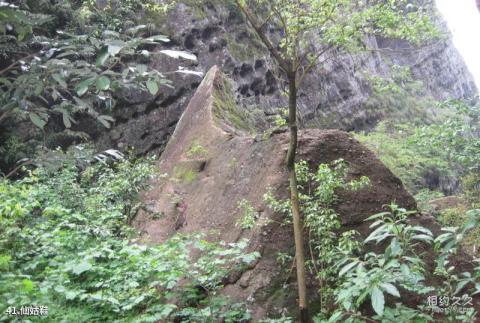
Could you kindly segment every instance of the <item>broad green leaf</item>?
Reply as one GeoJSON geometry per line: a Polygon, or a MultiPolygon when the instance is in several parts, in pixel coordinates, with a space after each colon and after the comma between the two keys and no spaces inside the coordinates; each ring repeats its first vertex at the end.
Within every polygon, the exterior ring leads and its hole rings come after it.
{"type": "Polygon", "coordinates": [[[366,243],[373,240],[376,240],[377,243],[389,236],[389,233],[386,231],[388,226],[387,224],[384,224],[380,226],[372,232],[370,234],[365,240],[364,242],[366,243]]]}
{"type": "Polygon", "coordinates": [[[401,246],[397,238],[393,238],[391,241],[390,245],[390,249],[393,257],[394,256],[395,257],[401,254],[402,250],[401,246]]]}
{"type": "Polygon", "coordinates": [[[379,316],[383,316],[385,301],[383,293],[379,288],[375,286],[372,290],[371,295],[371,303],[374,310],[379,316]]]}
{"type": "Polygon", "coordinates": [[[414,230],[418,232],[420,232],[430,236],[433,236],[432,232],[428,229],[420,226],[416,226],[412,228],[414,230]]]}
{"type": "Polygon", "coordinates": [[[96,86],[97,90],[102,91],[108,90],[110,87],[110,80],[108,77],[104,76],[100,76],[96,81],[96,86]]]}
{"type": "Polygon", "coordinates": [[[414,235],[411,239],[423,241],[427,243],[429,243],[433,241],[433,237],[429,235],[424,234],[420,234],[418,235],[414,235]]]}
{"type": "Polygon", "coordinates": [[[75,122],[75,121],[71,116],[68,111],[64,110],[63,109],[62,114],[63,122],[66,128],[71,128],[72,121],[74,124],[75,122]]]}
{"type": "Polygon", "coordinates": [[[103,66],[109,57],[110,55],[108,46],[104,46],[100,51],[97,56],[96,62],[96,66],[99,67],[103,66]]]}
{"type": "Polygon", "coordinates": [[[157,41],[166,42],[170,42],[170,39],[167,37],[163,35],[153,35],[155,36],[151,36],[147,38],[148,41],[152,41],[153,42],[157,41]]]}
{"type": "Polygon", "coordinates": [[[409,266],[406,264],[401,264],[400,269],[403,275],[407,277],[408,276],[410,276],[411,272],[409,266]]]}
{"type": "Polygon", "coordinates": [[[76,87],[76,89],[77,95],[81,97],[82,96],[88,91],[90,85],[92,85],[95,81],[94,77],[89,79],[86,79],[80,82],[76,87]]]}
{"type": "Polygon", "coordinates": [[[353,268],[358,264],[358,261],[354,261],[346,265],[340,270],[339,274],[340,278],[342,276],[353,268]]]}
{"type": "Polygon", "coordinates": [[[149,91],[152,95],[156,95],[158,93],[159,87],[156,81],[151,79],[146,82],[146,85],[149,91]]]}
{"type": "Polygon", "coordinates": [[[371,216],[364,220],[364,221],[368,221],[372,220],[386,216],[390,214],[390,212],[380,212],[382,213],[378,213],[371,216]]]}
{"type": "Polygon", "coordinates": [[[79,275],[85,272],[90,270],[92,267],[92,266],[88,261],[84,260],[83,261],[73,266],[72,271],[73,274],[79,275]]]}
{"type": "Polygon", "coordinates": [[[126,43],[120,40],[115,40],[107,43],[108,49],[108,54],[111,56],[116,56],[126,45],[126,43]]]}
{"type": "Polygon", "coordinates": [[[343,315],[342,311],[338,311],[336,312],[328,319],[328,323],[333,323],[337,322],[341,319],[343,315]]]}
{"type": "Polygon", "coordinates": [[[77,97],[73,97],[74,100],[77,105],[83,109],[87,108],[88,106],[88,104],[84,101],[77,97]]]}
{"type": "Polygon", "coordinates": [[[382,287],[383,291],[384,290],[391,295],[396,297],[400,297],[400,294],[398,290],[393,284],[387,283],[383,283],[379,285],[382,287]]]}
{"type": "Polygon", "coordinates": [[[32,112],[28,114],[30,119],[35,125],[41,129],[43,129],[47,122],[47,121],[41,118],[38,114],[32,112]]]}
{"type": "Polygon", "coordinates": [[[61,54],[56,56],[56,58],[62,58],[70,56],[74,56],[78,55],[78,52],[71,50],[69,50],[62,53],[61,54]]]}
{"type": "Polygon", "coordinates": [[[148,27],[145,25],[137,25],[139,26],[132,27],[127,29],[126,32],[132,35],[136,35],[138,32],[148,27]]]}
{"type": "Polygon", "coordinates": [[[59,74],[53,74],[52,77],[62,88],[67,88],[67,85],[65,81],[64,77],[59,74]]]}
{"type": "Polygon", "coordinates": [[[470,280],[463,280],[459,282],[454,292],[454,295],[457,295],[469,282],[470,284],[470,280]]]}
{"type": "Polygon", "coordinates": [[[43,84],[44,83],[38,83],[40,84],[36,84],[38,85],[36,86],[34,91],[35,95],[40,96],[42,93],[44,89],[43,84]]]}

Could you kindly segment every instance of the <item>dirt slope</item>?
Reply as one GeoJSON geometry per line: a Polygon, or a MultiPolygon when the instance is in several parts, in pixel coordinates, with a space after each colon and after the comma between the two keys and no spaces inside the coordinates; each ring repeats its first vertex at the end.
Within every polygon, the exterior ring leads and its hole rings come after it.
{"type": "MultiPolygon", "coordinates": [[[[176,233],[207,232],[211,238],[231,242],[247,237],[250,241],[249,249],[259,251],[263,256],[249,271],[232,275],[226,285],[224,293],[250,303],[254,318],[280,313],[286,308],[294,308],[296,299],[293,277],[286,277],[285,271],[280,269],[276,261],[277,251],[292,252],[293,245],[291,229],[269,220],[282,220],[267,208],[262,197],[271,188],[278,197],[285,197],[287,192],[286,174],[283,165],[288,143],[288,133],[278,133],[266,139],[250,134],[249,117],[238,111],[230,95],[229,82],[221,73],[217,67],[213,67],[208,73],[189,104],[163,154],[158,167],[164,177],[155,181],[152,190],[145,193],[143,198],[148,207],[138,215],[134,225],[145,233],[145,239],[155,243],[160,243],[176,233]],[[237,206],[240,200],[246,200],[253,206],[259,217],[257,224],[252,230],[241,230],[236,224],[242,213],[237,206]],[[151,214],[160,215],[156,220],[151,214]]],[[[337,130],[304,130],[299,135],[299,159],[307,160],[312,167],[341,158],[349,164],[351,177],[369,176],[372,185],[355,193],[349,192],[339,192],[340,199],[335,208],[340,215],[344,226],[353,228],[365,233],[368,227],[362,222],[366,217],[381,211],[383,206],[394,201],[401,206],[410,209],[416,208],[415,201],[402,184],[371,152],[348,134],[337,130]]],[[[431,219],[421,218],[422,222],[433,226],[431,219]]]]}

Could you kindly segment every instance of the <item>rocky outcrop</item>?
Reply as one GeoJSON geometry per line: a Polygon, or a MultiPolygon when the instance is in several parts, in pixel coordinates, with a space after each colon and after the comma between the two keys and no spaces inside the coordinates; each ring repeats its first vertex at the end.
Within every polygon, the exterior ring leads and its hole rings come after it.
{"type": "MultiPolygon", "coordinates": [[[[231,103],[230,82],[221,73],[218,67],[213,67],[207,74],[180,120],[158,164],[159,173],[163,175],[152,183],[152,189],[144,194],[142,198],[147,207],[137,215],[134,226],[142,231],[145,241],[160,243],[178,233],[205,233],[210,239],[234,242],[242,238],[248,238],[250,250],[260,252],[262,256],[253,266],[226,279],[223,292],[235,299],[247,302],[255,320],[269,316],[279,316],[285,308],[291,310],[296,308],[295,278],[280,267],[276,260],[278,251],[293,253],[292,227],[281,225],[282,216],[269,209],[263,199],[263,195],[271,189],[278,198],[287,198],[288,178],[283,165],[288,145],[288,133],[280,133],[264,139],[250,135],[249,119],[231,103]],[[243,216],[243,211],[238,206],[239,201],[246,201],[256,213],[256,223],[252,230],[243,230],[236,224],[243,216]]],[[[394,202],[408,209],[416,209],[416,203],[397,178],[366,148],[348,134],[339,130],[312,130],[300,131],[298,159],[307,160],[312,169],[323,163],[328,163],[341,158],[348,164],[350,178],[369,177],[371,185],[356,192],[338,191],[338,200],[334,207],[345,228],[355,229],[365,236],[369,230],[364,218],[381,211],[384,205],[394,202]]],[[[412,220],[438,231],[432,217],[418,217],[412,220]]],[[[314,279],[309,282],[311,290],[310,295],[315,295],[314,279]]],[[[422,300],[405,299],[406,304],[422,300]]]]}
{"type": "MultiPolygon", "coordinates": [[[[337,128],[345,130],[363,130],[372,128],[378,121],[396,112],[369,101],[372,91],[365,74],[389,76],[389,65],[394,64],[411,67],[413,76],[424,83],[426,90],[422,95],[438,99],[455,98],[471,99],[476,93],[474,81],[450,39],[441,40],[418,50],[401,41],[376,38],[369,38],[369,46],[377,51],[353,55],[336,54],[334,60],[330,60],[312,72],[299,93],[299,117],[303,127],[324,128],[337,128]]],[[[244,23],[241,15],[233,5],[214,3],[199,5],[192,1],[178,4],[165,21],[159,21],[160,29],[172,39],[171,46],[190,51],[198,56],[198,64],[189,67],[205,72],[215,65],[232,78],[236,101],[245,109],[256,114],[257,126],[265,128],[269,117],[287,104],[281,93],[282,84],[276,77],[275,65],[256,37],[244,23]]],[[[144,101],[126,101],[116,114],[118,118],[117,126],[99,139],[100,146],[121,148],[125,146],[135,147],[140,154],[149,151],[161,151],[198,83],[194,76],[182,76],[174,77],[175,90],[168,90],[160,98],[148,98],[144,101]]],[[[161,58],[152,64],[161,72],[176,70],[177,66],[185,63],[161,58]]]]}

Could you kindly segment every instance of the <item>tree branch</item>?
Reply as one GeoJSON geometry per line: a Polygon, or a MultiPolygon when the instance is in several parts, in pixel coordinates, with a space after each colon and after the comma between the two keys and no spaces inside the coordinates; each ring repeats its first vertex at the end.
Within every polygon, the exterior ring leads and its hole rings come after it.
{"type": "Polygon", "coordinates": [[[33,162],[32,160],[29,160],[25,161],[16,167],[6,175],[5,176],[7,179],[14,175],[24,166],[28,165],[33,164],[33,162]]]}
{"type": "Polygon", "coordinates": [[[32,53],[14,62],[5,68],[1,70],[0,71],[0,75],[14,68],[21,60],[25,60],[36,55],[38,53],[32,53]]]}
{"type": "Polygon", "coordinates": [[[255,30],[257,34],[272,55],[277,61],[279,65],[285,72],[289,72],[291,69],[289,62],[283,58],[281,54],[274,46],[268,38],[263,30],[257,20],[252,13],[247,7],[242,4],[240,0],[235,0],[235,2],[240,9],[244,14],[249,22],[255,30]]]}
{"type": "Polygon", "coordinates": [[[333,45],[329,45],[317,54],[311,62],[305,69],[303,72],[302,76],[299,78],[298,82],[298,86],[300,86],[306,75],[318,64],[317,60],[325,53],[334,47],[333,45]]]}

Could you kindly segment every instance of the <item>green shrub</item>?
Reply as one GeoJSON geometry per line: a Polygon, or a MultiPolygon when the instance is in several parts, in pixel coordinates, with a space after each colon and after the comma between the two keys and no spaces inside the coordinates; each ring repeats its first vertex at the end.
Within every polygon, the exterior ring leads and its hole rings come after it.
{"type": "Polygon", "coordinates": [[[205,158],[208,154],[208,150],[196,140],[191,144],[191,145],[186,154],[188,158],[192,159],[201,158],[205,158]]]}
{"type": "Polygon", "coordinates": [[[356,138],[374,152],[380,159],[397,177],[401,179],[406,188],[411,192],[415,194],[424,188],[424,176],[432,169],[437,169],[447,175],[451,174],[446,160],[442,158],[441,154],[430,153],[412,144],[410,139],[413,135],[411,130],[412,126],[402,125],[393,126],[390,122],[383,122],[378,126],[374,132],[355,134],[356,138]]]}
{"type": "MultiPolygon", "coordinates": [[[[397,301],[405,291],[418,295],[424,295],[426,301],[428,295],[441,295],[450,299],[464,295],[473,295],[479,288],[480,271],[473,274],[466,271],[460,274],[461,268],[449,263],[449,257],[456,253],[464,236],[478,224],[480,219],[480,210],[471,211],[467,213],[468,220],[460,227],[450,227],[442,229],[443,233],[435,238],[429,229],[411,224],[408,218],[417,211],[407,211],[395,205],[390,205],[390,210],[372,216],[366,220],[374,222],[369,226],[373,230],[364,242],[387,245],[385,251],[381,253],[368,252],[359,257],[354,253],[345,253],[344,258],[337,263],[339,282],[335,291],[335,300],[339,307],[335,313],[329,318],[328,322],[355,322],[369,320],[361,309],[368,300],[376,315],[371,318],[387,322],[435,322],[431,308],[421,304],[414,308],[409,308],[397,301]],[[423,245],[435,252],[436,267],[433,272],[428,270],[420,252],[423,245]],[[386,304],[386,294],[397,300],[394,308],[386,304]],[[433,276],[443,284],[434,286],[429,285],[433,276]]],[[[445,320],[449,322],[471,322],[476,314],[472,305],[465,313],[453,311],[445,311],[445,320]]]]}
{"type": "Polygon", "coordinates": [[[102,321],[135,322],[169,321],[179,317],[193,320],[204,321],[212,317],[232,322],[248,318],[248,313],[242,304],[232,304],[217,294],[217,290],[233,264],[241,267],[251,262],[260,255],[256,253],[244,253],[247,243],[243,241],[225,246],[208,242],[200,236],[176,236],[162,244],[154,246],[139,245],[136,233],[127,224],[138,207],[137,193],[146,187],[147,180],[154,175],[153,160],[127,160],[111,164],[99,163],[86,167],[82,172],[74,163],[67,160],[59,170],[52,172],[44,168],[39,168],[21,181],[0,180],[0,320],[22,321],[7,315],[5,311],[11,306],[18,307],[35,304],[49,306],[48,315],[43,320],[51,322],[61,321],[80,322],[102,321]],[[192,258],[191,249],[198,250],[198,257],[192,258]]]}
{"type": "Polygon", "coordinates": [[[428,189],[422,189],[414,196],[417,203],[417,205],[420,211],[422,211],[426,212],[431,211],[431,205],[428,203],[432,200],[439,198],[444,197],[444,194],[440,192],[436,191],[432,191],[428,189]]]}
{"type": "MultiPolygon", "coordinates": [[[[457,207],[443,210],[437,218],[440,223],[444,226],[451,227],[460,227],[468,222],[467,207],[457,207]]],[[[478,251],[480,246],[480,228],[476,227],[467,233],[463,239],[462,244],[464,250],[470,254],[475,257],[479,255],[478,251]]]]}
{"type": "MultiPolygon", "coordinates": [[[[321,286],[320,295],[320,310],[326,312],[333,303],[333,288],[337,279],[334,265],[341,256],[338,249],[340,245],[342,249],[353,251],[358,247],[352,231],[339,232],[341,225],[339,217],[331,205],[338,200],[336,193],[338,189],[359,190],[369,185],[368,177],[362,177],[347,182],[348,166],[344,160],[337,160],[330,164],[320,164],[313,173],[305,160],[296,164],[296,170],[300,194],[299,196],[301,211],[304,217],[304,226],[308,233],[308,251],[309,256],[306,262],[308,270],[315,276],[321,286]]],[[[264,197],[269,207],[274,211],[285,215],[285,224],[291,221],[291,213],[290,200],[277,200],[270,190],[264,197]]],[[[284,263],[288,259],[288,255],[279,254],[277,260],[284,263]]]]}
{"type": "Polygon", "coordinates": [[[239,201],[237,205],[237,209],[239,209],[241,213],[241,218],[237,221],[236,225],[240,227],[242,229],[252,229],[255,225],[258,218],[258,214],[250,203],[250,202],[244,199],[240,201],[239,201]]]}

